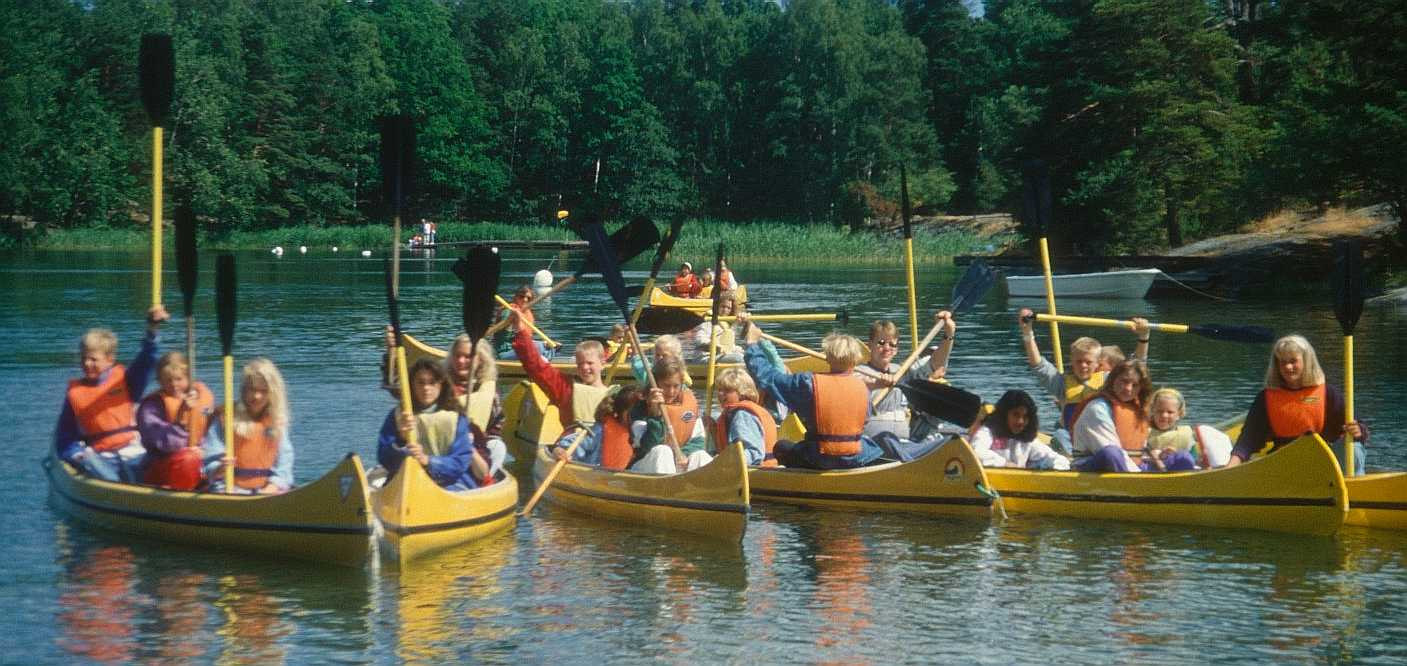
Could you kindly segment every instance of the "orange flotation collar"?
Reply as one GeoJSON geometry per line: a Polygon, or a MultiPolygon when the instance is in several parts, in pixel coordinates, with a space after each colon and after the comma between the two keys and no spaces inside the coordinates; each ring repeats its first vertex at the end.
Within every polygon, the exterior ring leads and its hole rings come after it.
{"type": "Polygon", "coordinates": [[[242,435],[238,432],[241,428],[236,427],[234,450],[236,465],[234,472],[236,486],[248,489],[260,489],[267,485],[278,457],[279,435],[266,418],[248,426],[254,431],[248,435],[242,435]]]}
{"type": "Polygon", "coordinates": [[[852,374],[828,374],[815,373],[813,377],[813,392],[816,432],[809,438],[819,443],[820,452],[825,455],[838,456],[849,456],[858,454],[861,449],[861,439],[868,410],[868,390],[862,380],[852,374]]]}
{"type": "Polygon", "coordinates": [[[762,426],[764,458],[760,466],[765,467],[778,467],[773,451],[778,437],[778,426],[771,414],[760,405],[749,400],[741,400],[733,403],[723,404],[719,419],[715,423],[714,441],[719,451],[729,446],[728,435],[734,416],[740,411],[746,411],[755,416],[762,426]]]}
{"type": "Polygon", "coordinates": [[[119,364],[111,368],[106,379],[95,385],[85,384],[81,379],[70,380],[67,391],[67,398],[75,416],[76,422],[85,442],[97,451],[113,451],[121,448],[131,442],[137,437],[134,405],[125,382],[125,367],[119,364]]]}
{"type": "Polygon", "coordinates": [[[600,421],[602,437],[601,448],[601,466],[606,469],[615,470],[625,470],[633,460],[635,452],[631,442],[630,431],[628,426],[620,422],[614,415],[610,415],[600,421]]]}
{"type": "Polygon", "coordinates": [[[681,387],[679,403],[667,403],[663,405],[664,412],[678,444],[682,447],[690,440],[698,419],[698,400],[691,390],[681,387]]]}
{"type": "Polygon", "coordinates": [[[1276,438],[1296,438],[1307,432],[1319,433],[1323,431],[1325,422],[1326,400],[1326,387],[1322,384],[1294,390],[1278,388],[1266,388],[1265,393],[1265,404],[1270,427],[1276,438]]]}
{"type": "Polygon", "coordinates": [[[1125,403],[1106,398],[1110,405],[1113,419],[1120,442],[1121,447],[1126,451],[1135,452],[1141,452],[1146,448],[1150,427],[1148,420],[1144,418],[1142,410],[1135,404],[1125,403]]]}

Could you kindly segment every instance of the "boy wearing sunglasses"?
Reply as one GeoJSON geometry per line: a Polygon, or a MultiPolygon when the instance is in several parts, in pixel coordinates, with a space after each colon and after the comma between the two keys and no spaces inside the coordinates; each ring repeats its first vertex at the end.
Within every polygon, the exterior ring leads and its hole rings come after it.
{"type": "Polygon", "coordinates": [[[876,391],[882,391],[908,378],[914,381],[923,381],[944,374],[954,341],[955,322],[948,311],[939,311],[935,317],[935,322],[944,325],[939,334],[941,342],[935,352],[913,364],[903,377],[894,376],[900,365],[894,362],[898,352],[899,334],[896,324],[888,320],[878,320],[872,324],[868,341],[869,351],[868,367],[884,375],[872,378],[867,372],[859,374],[870,389],[871,401],[864,434],[873,437],[886,431],[898,437],[912,439],[910,412],[902,391],[892,391],[877,405],[873,403],[876,391]]]}

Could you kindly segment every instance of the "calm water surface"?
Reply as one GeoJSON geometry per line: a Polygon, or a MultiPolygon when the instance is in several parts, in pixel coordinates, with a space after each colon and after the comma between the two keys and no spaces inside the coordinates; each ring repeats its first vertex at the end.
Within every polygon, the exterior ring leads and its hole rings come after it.
{"type": "MultiPolygon", "coordinates": [[[[688,661],[1028,662],[1345,661],[1400,663],[1407,659],[1407,534],[1347,528],[1329,539],[1245,532],[1022,517],[992,523],[756,506],[741,548],[599,522],[544,506],[511,531],[398,570],[388,566],[345,570],[153,543],[84,529],[50,510],[38,461],[47,451],[64,384],[75,373],[74,342],[86,327],[105,324],[118,330],[124,363],[136,352],[149,287],[144,253],[0,254],[0,381],[13,475],[0,491],[5,539],[0,544],[0,662],[144,661],[317,662],[472,661],[688,661]]],[[[377,386],[378,331],[385,321],[381,261],[315,252],[305,256],[240,255],[239,360],[265,354],[279,363],[290,383],[299,480],[314,479],[349,450],[373,460],[375,433],[391,404],[377,386]]],[[[902,270],[737,266],[759,310],[850,310],[850,332],[863,336],[875,316],[906,321],[902,270]]],[[[1373,426],[1370,468],[1407,469],[1407,423],[1399,408],[1407,399],[1407,313],[1369,309],[1357,331],[1358,413],[1373,426]]],[[[1243,410],[1259,387],[1268,349],[1154,334],[1154,378],[1189,394],[1191,422],[1213,422],[1243,410]]],[[[1328,302],[1264,304],[1220,303],[1194,298],[1113,303],[1062,301],[1062,312],[1099,316],[1142,314],[1158,321],[1256,323],[1305,334],[1316,344],[1333,382],[1341,377],[1340,335],[1328,302]]],[[[995,293],[961,319],[951,378],[991,399],[1008,387],[1039,390],[1025,369],[1011,314],[1018,305],[995,293]]],[[[406,330],[441,344],[458,328],[458,286],[444,261],[410,260],[405,264],[402,285],[406,330]]],[[[605,332],[615,320],[599,283],[589,281],[562,294],[538,314],[559,341],[605,332]]],[[[197,313],[201,374],[212,379],[219,350],[207,273],[197,313]]],[[[944,306],[959,269],[941,265],[919,270],[921,310],[944,306]]],[[[549,262],[552,255],[511,254],[505,264],[504,292],[549,262]]],[[[813,345],[828,327],[791,324],[771,331],[813,345]]],[[[1132,349],[1131,333],[1062,329],[1067,340],[1084,331],[1132,349]]],[[[175,321],[164,338],[167,349],[182,344],[184,327],[175,321]]],[[[167,272],[168,308],[180,311],[175,275],[167,272]]]]}

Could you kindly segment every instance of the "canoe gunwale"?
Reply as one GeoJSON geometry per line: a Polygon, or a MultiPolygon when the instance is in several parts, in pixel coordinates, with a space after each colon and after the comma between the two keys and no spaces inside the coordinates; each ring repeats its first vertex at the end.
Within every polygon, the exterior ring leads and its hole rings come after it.
{"type": "Polygon", "coordinates": [[[493,513],[457,521],[418,525],[410,527],[388,524],[383,521],[383,528],[388,532],[402,536],[406,536],[454,530],[494,522],[512,516],[516,510],[516,506],[511,506],[493,513]]]}
{"type": "Polygon", "coordinates": [[[747,506],[741,506],[712,502],[698,502],[655,497],[627,495],[614,493],[608,493],[562,484],[554,483],[553,491],[562,491],[603,500],[644,505],[707,511],[748,514],[751,509],[747,506]]]}

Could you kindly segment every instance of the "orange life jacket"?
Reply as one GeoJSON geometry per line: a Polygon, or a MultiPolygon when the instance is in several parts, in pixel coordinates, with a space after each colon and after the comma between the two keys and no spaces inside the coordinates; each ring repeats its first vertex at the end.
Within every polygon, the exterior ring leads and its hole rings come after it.
{"type": "Polygon", "coordinates": [[[754,415],[762,425],[763,433],[763,449],[765,454],[761,467],[777,467],[778,464],[773,454],[778,435],[777,425],[772,415],[759,405],[749,400],[740,401],[723,405],[719,418],[715,423],[714,439],[717,449],[721,451],[729,444],[729,431],[733,417],[738,411],[747,411],[754,415]]]}
{"type": "Polygon", "coordinates": [[[252,425],[254,432],[246,436],[238,434],[236,427],[235,443],[233,449],[236,466],[234,472],[236,486],[248,489],[260,489],[267,485],[278,457],[279,436],[266,417],[252,425]]]}
{"type": "Polygon", "coordinates": [[[1270,427],[1276,438],[1295,438],[1307,432],[1323,432],[1325,422],[1326,400],[1325,386],[1321,384],[1294,390],[1275,388],[1265,388],[1265,404],[1270,427]]]}
{"type": "Polygon", "coordinates": [[[1142,410],[1133,405],[1106,398],[1110,405],[1114,422],[1121,446],[1124,450],[1132,452],[1141,452],[1145,449],[1150,429],[1148,420],[1142,417],[1142,410]]]}
{"type": "Polygon", "coordinates": [[[209,423],[209,415],[214,403],[213,395],[207,386],[199,381],[192,384],[197,394],[197,408],[194,414],[183,413],[184,401],[179,398],[171,396],[163,392],[161,398],[165,408],[166,420],[171,423],[177,423],[186,428],[189,435],[189,447],[197,447],[207,431],[209,423]]]}
{"type": "Polygon", "coordinates": [[[819,443],[820,452],[825,455],[838,456],[857,455],[861,449],[861,438],[868,409],[868,391],[862,380],[852,374],[830,374],[814,373],[813,378],[813,399],[815,406],[815,416],[816,432],[812,438],[819,443]]]}
{"type": "Polygon", "coordinates": [[[671,290],[674,295],[682,297],[689,297],[693,296],[697,289],[698,283],[697,277],[691,273],[685,276],[680,276],[676,275],[671,285],[671,290]]]}
{"type": "Polygon", "coordinates": [[[680,401],[676,404],[667,403],[663,405],[664,413],[676,439],[676,443],[682,447],[690,440],[699,416],[699,409],[696,397],[691,390],[681,387],[680,392],[680,401]]]}
{"type": "Polygon", "coordinates": [[[133,402],[125,382],[125,367],[119,364],[109,369],[107,379],[96,385],[88,385],[77,379],[70,381],[67,391],[67,398],[75,416],[77,424],[85,442],[97,451],[113,451],[121,448],[137,437],[133,402]]]}
{"type": "Polygon", "coordinates": [[[606,469],[617,470],[624,470],[629,466],[633,459],[635,452],[631,442],[630,431],[628,426],[613,415],[600,420],[602,437],[601,448],[601,466],[606,469]]]}

